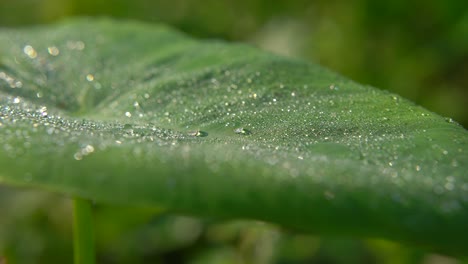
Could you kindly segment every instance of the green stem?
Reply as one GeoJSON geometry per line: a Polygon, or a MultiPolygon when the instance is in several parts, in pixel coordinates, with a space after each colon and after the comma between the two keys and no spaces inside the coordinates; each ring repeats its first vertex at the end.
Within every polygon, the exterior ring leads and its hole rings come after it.
{"type": "Polygon", "coordinates": [[[93,225],[92,206],[90,201],[76,197],[73,200],[73,217],[74,223],[73,227],[74,241],[74,264],[95,264],[94,234],[93,229],[93,225]]]}

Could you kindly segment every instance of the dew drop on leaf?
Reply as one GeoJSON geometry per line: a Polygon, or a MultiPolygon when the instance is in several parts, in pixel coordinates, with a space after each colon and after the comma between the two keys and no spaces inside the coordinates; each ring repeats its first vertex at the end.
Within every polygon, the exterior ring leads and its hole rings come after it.
{"type": "Polygon", "coordinates": [[[204,137],[208,136],[208,133],[204,131],[198,130],[194,130],[196,131],[190,131],[186,133],[190,136],[197,137],[204,137]]]}
{"type": "Polygon", "coordinates": [[[86,76],[86,80],[90,82],[94,81],[95,78],[93,74],[87,74],[86,76]]]}
{"type": "Polygon", "coordinates": [[[242,127],[238,128],[237,128],[233,131],[237,134],[243,135],[247,135],[251,134],[251,131],[242,127]]]}
{"type": "Polygon", "coordinates": [[[60,50],[55,46],[50,46],[49,48],[48,46],[48,50],[47,48],[49,54],[53,56],[58,56],[60,54],[60,50]]]}
{"type": "Polygon", "coordinates": [[[37,53],[35,49],[30,45],[26,45],[23,49],[23,51],[29,58],[34,59],[37,57],[37,53]]]}

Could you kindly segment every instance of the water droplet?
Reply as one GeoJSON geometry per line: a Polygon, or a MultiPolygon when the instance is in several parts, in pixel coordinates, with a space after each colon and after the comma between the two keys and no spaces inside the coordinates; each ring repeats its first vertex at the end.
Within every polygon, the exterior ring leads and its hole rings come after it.
{"type": "Polygon", "coordinates": [[[47,109],[47,108],[48,107],[42,106],[37,112],[41,114],[41,116],[46,117],[48,116],[47,109]]]}
{"type": "Polygon", "coordinates": [[[86,156],[94,152],[95,150],[94,146],[88,144],[80,149],[79,151],[74,154],[74,159],[77,160],[82,160],[84,156],[86,156]]]}
{"type": "Polygon", "coordinates": [[[94,152],[94,147],[91,145],[86,145],[84,149],[83,150],[84,152],[88,154],[94,152]]]}
{"type": "Polygon", "coordinates": [[[207,132],[198,130],[194,130],[196,131],[190,131],[186,133],[190,136],[199,137],[205,137],[209,134],[207,132]]]}
{"type": "Polygon", "coordinates": [[[331,84],[329,87],[330,90],[339,90],[339,87],[334,84],[331,84]]]}
{"type": "Polygon", "coordinates": [[[246,135],[252,134],[250,133],[252,132],[242,127],[238,128],[237,128],[233,131],[237,134],[246,135]]]}
{"type": "Polygon", "coordinates": [[[0,72],[0,80],[5,80],[3,81],[7,82],[11,89],[12,88],[21,88],[23,84],[21,83],[23,82],[19,81],[16,80],[12,77],[8,75],[4,72],[0,72]]]}
{"type": "Polygon", "coordinates": [[[78,152],[74,154],[74,159],[77,160],[82,160],[83,157],[81,153],[79,152],[78,152]]]}
{"type": "Polygon", "coordinates": [[[451,123],[455,123],[455,121],[451,118],[446,117],[445,120],[446,122],[451,123]]]}
{"type": "Polygon", "coordinates": [[[23,51],[29,58],[34,59],[37,57],[37,53],[35,49],[30,45],[26,45],[23,49],[23,51]]]}
{"type": "Polygon", "coordinates": [[[93,74],[87,74],[86,76],[86,80],[90,82],[94,81],[95,78],[93,74]]]}
{"type": "Polygon", "coordinates": [[[53,56],[58,56],[60,52],[58,48],[55,46],[50,46],[52,47],[48,47],[48,50],[47,48],[49,54],[53,56]]]}

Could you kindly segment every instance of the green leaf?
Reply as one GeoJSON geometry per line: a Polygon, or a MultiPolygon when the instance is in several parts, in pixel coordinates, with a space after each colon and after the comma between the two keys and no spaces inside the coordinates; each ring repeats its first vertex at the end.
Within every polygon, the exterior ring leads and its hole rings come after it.
{"type": "Polygon", "coordinates": [[[467,131],[450,120],[444,119],[395,95],[356,83],[311,63],[276,56],[245,45],[208,41],[195,41],[164,26],[106,20],[82,20],[25,29],[2,29],[0,35],[0,180],[6,184],[33,186],[102,202],[159,206],[178,213],[225,218],[248,218],[273,222],[289,228],[325,235],[381,237],[453,254],[464,254],[468,240],[468,178],[467,131]]]}

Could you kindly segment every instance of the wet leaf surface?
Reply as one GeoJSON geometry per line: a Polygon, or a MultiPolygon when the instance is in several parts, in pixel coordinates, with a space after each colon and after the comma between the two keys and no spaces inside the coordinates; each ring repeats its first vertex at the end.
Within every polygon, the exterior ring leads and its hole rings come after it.
{"type": "Polygon", "coordinates": [[[438,116],[395,95],[356,83],[311,63],[276,56],[242,44],[228,44],[217,41],[196,41],[163,26],[105,20],[80,19],[56,25],[19,29],[1,29],[0,35],[0,180],[5,184],[35,186],[53,191],[111,203],[161,206],[178,213],[225,218],[252,218],[277,223],[285,227],[325,235],[381,237],[454,254],[464,254],[468,240],[468,178],[467,131],[449,119],[438,116]]]}

